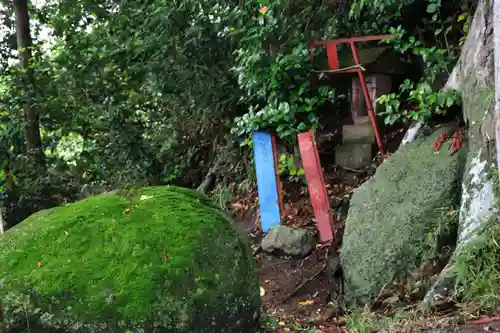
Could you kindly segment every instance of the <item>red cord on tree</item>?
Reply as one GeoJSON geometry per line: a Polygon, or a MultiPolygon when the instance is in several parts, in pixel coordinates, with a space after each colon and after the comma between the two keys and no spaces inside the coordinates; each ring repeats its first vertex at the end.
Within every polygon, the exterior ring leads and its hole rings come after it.
{"type": "Polygon", "coordinates": [[[459,151],[462,145],[463,140],[464,136],[464,129],[465,128],[461,127],[453,134],[451,146],[452,150],[452,155],[459,151]]]}
{"type": "Polygon", "coordinates": [[[448,133],[442,133],[435,142],[433,146],[435,152],[438,152],[440,148],[444,142],[449,137],[448,133]]]}
{"type": "Polygon", "coordinates": [[[451,155],[452,155],[459,151],[462,146],[463,139],[465,135],[465,127],[461,127],[454,131],[452,136],[450,132],[449,132],[441,134],[434,143],[433,146],[435,152],[438,152],[440,148],[445,141],[451,137],[451,142],[450,147],[452,151],[451,155]]]}

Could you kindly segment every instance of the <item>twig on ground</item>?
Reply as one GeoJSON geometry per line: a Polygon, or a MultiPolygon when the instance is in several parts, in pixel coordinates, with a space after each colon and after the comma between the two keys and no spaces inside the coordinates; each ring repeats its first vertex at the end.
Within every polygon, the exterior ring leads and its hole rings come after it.
{"type": "Polygon", "coordinates": [[[301,268],[300,272],[300,276],[296,283],[295,282],[295,287],[297,286],[302,282],[303,278],[303,271],[301,268]]]}
{"type": "Polygon", "coordinates": [[[344,170],[345,168],[345,170],[354,172],[359,173],[363,173],[367,171],[363,170],[355,169],[347,167],[343,167],[344,170]]]}
{"type": "Polygon", "coordinates": [[[384,284],[379,293],[375,298],[372,303],[372,307],[376,304],[381,302],[383,298],[388,296],[388,290],[386,290],[386,288],[388,285],[388,283],[387,283],[385,284],[384,284]]]}
{"type": "Polygon", "coordinates": [[[303,282],[294,289],[294,291],[289,294],[282,299],[281,303],[283,303],[285,302],[295,295],[301,289],[307,284],[315,279],[326,269],[327,265],[326,262],[317,272],[307,279],[303,281],[303,282]]]}

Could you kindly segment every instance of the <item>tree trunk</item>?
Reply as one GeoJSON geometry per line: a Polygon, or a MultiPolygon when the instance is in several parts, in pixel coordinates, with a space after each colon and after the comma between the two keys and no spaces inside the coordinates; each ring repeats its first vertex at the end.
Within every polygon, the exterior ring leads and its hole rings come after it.
{"type": "MultiPolygon", "coordinates": [[[[496,150],[496,124],[499,120],[495,113],[495,95],[498,102],[499,89],[494,90],[495,80],[493,26],[498,27],[499,19],[493,20],[493,5],[491,0],[480,0],[466,40],[462,48],[460,58],[453,70],[446,84],[445,89],[456,89],[460,91],[462,99],[463,115],[469,126],[467,139],[464,144],[468,150],[466,166],[462,182],[461,201],[457,244],[453,257],[440,275],[437,281],[428,292],[424,301],[431,304],[436,303],[448,298],[454,292],[455,268],[455,260],[468,251],[471,243],[479,239],[481,232],[498,222],[496,218],[497,212],[495,206],[494,183],[490,171],[497,165],[496,150]]],[[[498,83],[498,66],[496,75],[498,83]]],[[[495,0],[497,8],[499,1],[495,0]]],[[[498,7],[495,13],[498,15],[498,7]]]]}
{"type": "Polygon", "coordinates": [[[207,194],[215,187],[217,178],[222,161],[221,155],[219,155],[216,159],[215,163],[213,165],[209,170],[204,180],[196,189],[204,194],[207,194]]]}
{"type": "MultiPolygon", "coordinates": [[[[14,8],[16,19],[16,31],[20,66],[23,71],[23,82],[24,88],[27,93],[28,101],[33,96],[34,88],[34,77],[32,69],[30,67],[32,40],[30,32],[30,26],[28,8],[28,0],[14,0],[14,8]]],[[[40,132],[38,112],[31,102],[25,101],[23,106],[25,121],[25,126],[28,154],[37,165],[44,165],[45,159],[40,132]]]]}
{"type": "Polygon", "coordinates": [[[495,106],[496,128],[496,140],[497,162],[497,168],[500,172],[500,0],[494,0],[493,9],[494,17],[493,21],[494,45],[494,52],[495,84],[495,106]]]}
{"type": "Polygon", "coordinates": [[[1,204],[0,207],[0,235],[3,235],[4,233],[4,225],[5,225],[3,217],[3,212],[1,204]]]}

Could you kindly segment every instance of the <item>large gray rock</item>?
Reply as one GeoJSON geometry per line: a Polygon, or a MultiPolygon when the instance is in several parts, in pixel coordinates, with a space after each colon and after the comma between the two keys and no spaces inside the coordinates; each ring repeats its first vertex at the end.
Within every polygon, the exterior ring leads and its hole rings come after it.
{"type": "Polygon", "coordinates": [[[465,149],[452,156],[447,142],[437,154],[433,149],[433,144],[439,135],[451,129],[447,127],[436,131],[430,135],[420,137],[402,147],[380,166],[375,175],[354,192],[347,217],[341,252],[341,261],[344,274],[345,293],[344,299],[348,307],[367,303],[387,284],[404,277],[426,259],[434,256],[439,250],[438,244],[428,242],[430,234],[440,239],[439,230],[445,230],[443,224],[454,223],[444,216],[443,209],[451,209],[458,206],[459,200],[461,178],[465,149]]]}
{"type": "Polygon", "coordinates": [[[261,248],[268,253],[280,252],[287,255],[296,256],[305,256],[311,252],[315,248],[316,242],[315,234],[311,231],[304,229],[292,228],[280,225],[271,229],[261,242],[261,248]]]}

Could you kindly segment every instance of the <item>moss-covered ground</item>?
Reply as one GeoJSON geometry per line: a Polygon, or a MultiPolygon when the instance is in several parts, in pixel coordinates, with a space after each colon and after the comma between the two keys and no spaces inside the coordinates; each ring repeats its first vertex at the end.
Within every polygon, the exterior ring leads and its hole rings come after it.
{"type": "Polygon", "coordinates": [[[104,194],[58,208],[37,213],[6,233],[0,241],[0,297],[3,301],[6,326],[24,325],[24,321],[36,322],[45,321],[48,326],[61,327],[76,331],[84,328],[97,332],[110,331],[117,332],[140,328],[163,332],[245,332],[245,328],[253,325],[259,306],[258,283],[250,251],[246,242],[232,224],[231,220],[204,197],[193,191],[172,187],[154,187],[131,191],[126,195],[104,194]]]}

